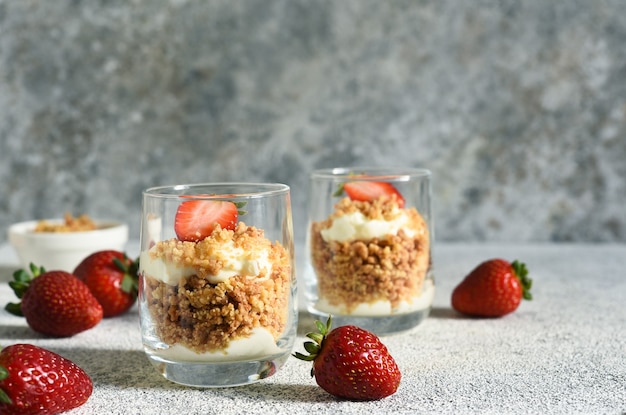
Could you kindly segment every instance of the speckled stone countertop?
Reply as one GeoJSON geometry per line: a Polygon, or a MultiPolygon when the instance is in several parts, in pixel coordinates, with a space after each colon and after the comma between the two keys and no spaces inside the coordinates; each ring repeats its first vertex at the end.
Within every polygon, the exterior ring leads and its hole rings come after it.
{"type": "MultiPolygon", "coordinates": [[[[622,414],[626,412],[626,291],[626,245],[495,245],[441,244],[436,246],[434,260],[437,282],[437,291],[431,316],[419,327],[411,332],[383,338],[403,373],[403,379],[397,394],[376,402],[338,401],[321,390],[309,376],[310,365],[292,358],[274,377],[246,387],[204,390],[179,386],[165,380],[151,367],[142,350],[136,310],[120,318],[105,320],[93,329],[68,339],[48,339],[33,333],[23,320],[0,310],[0,344],[30,342],[57,352],[73,360],[89,373],[96,387],[88,403],[67,414],[291,414],[414,413],[473,414],[622,414]],[[517,258],[527,263],[534,281],[534,301],[523,303],[515,313],[500,319],[465,319],[450,309],[450,292],[464,274],[480,262],[491,257],[517,258]]],[[[15,300],[6,282],[18,264],[11,248],[5,245],[0,250],[0,300],[4,303],[15,300]]],[[[303,334],[313,328],[313,323],[303,311],[299,329],[298,349],[304,340],[303,334]]]]}

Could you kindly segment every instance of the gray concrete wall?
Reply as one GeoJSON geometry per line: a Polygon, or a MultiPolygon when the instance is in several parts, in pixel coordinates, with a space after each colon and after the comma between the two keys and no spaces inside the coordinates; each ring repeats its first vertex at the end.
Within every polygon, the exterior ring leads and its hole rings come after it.
{"type": "Polygon", "coordinates": [[[66,211],[128,220],[132,238],[138,238],[141,191],[146,187],[165,184],[216,181],[278,181],[292,185],[296,237],[302,241],[306,219],[307,173],[315,168],[345,165],[404,165],[432,169],[437,241],[626,241],[626,2],[619,0],[435,1],[187,0],[36,1],[32,0],[0,0],[0,229],[16,221],[60,216],[66,211]]]}

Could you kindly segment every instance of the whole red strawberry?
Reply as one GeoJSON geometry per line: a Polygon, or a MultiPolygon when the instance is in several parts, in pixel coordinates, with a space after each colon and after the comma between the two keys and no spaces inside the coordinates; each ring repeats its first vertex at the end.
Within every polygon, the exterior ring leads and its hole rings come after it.
{"type": "Polygon", "coordinates": [[[9,282],[18,298],[22,299],[21,303],[10,303],[6,306],[6,310],[15,315],[24,316],[30,327],[37,332],[50,336],[59,337],[68,337],[91,328],[100,322],[103,314],[101,306],[85,284],[73,275],[64,271],[47,271],[31,264],[32,277],[24,270],[19,270],[14,273],[14,281],[9,282]]]}
{"type": "Polygon", "coordinates": [[[92,393],[93,385],[89,376],[78,366],[71,361],[51,351],[29,344],[14,344],[3,349],[0,353],[0,414],[15,415],[49,415],[58,414],[80,406],[86,402],[92,393]]]}
{"type": "Polygon", "coordinates": [[[358,327],[350,325],[338,327],[330,331],[332,317],[325,324],[315,321],[320,333],[310,333],[306,335],[314,342],[305,342],[304,346],[309,355],[305,355],[298,352],[294,354],[296,358],[307,361],[313,361],[312,376],[314,376],[318,385],[331,394],[338,397],[351,400],[376,400],[394,394],[399,386],[401,379],[401,374],[395,361],[388,351],[386,347],[375,334],[358,327]]]}
{"type": "Polygon", "coordinates": [[[111,250],[104,250],[92,254],[85,258],[76,268],[73,273],[77,278],[84,282],[103,308],[103,314],[105,318],[119,315],[130,309],[135,302],[137,297],[138,277],[137,273],[138,269],[137,262],[130,259],[122,252],[111,250]]]}
{"type": "Polygon", "coordinates": [[[454,289],[451,300],[453,309],[465,314],[483,317],[499,317],[512,312],[517,309],[522,299],[531,300],[530,289],[532,285],[532,281],[528,276],[526,265],[515,260],[511,263],[503,259],[490,259],[480,264],[466,276],[464,280],[454,289]]]}

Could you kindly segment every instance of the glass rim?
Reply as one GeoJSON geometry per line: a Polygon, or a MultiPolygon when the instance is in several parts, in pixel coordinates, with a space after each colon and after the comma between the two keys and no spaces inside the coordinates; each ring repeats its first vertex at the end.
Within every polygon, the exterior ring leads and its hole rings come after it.
{"type": "Polygon", "coordinates": [[[406,167],[364,167],[356,166],[354,167],[344,167],[326,168],[313,170],[310,174],[311,179],[349,179],[355,181],[370,181],[373,179],[393,181],[405,181],[411,178],[429,178],[433,173],[428,169],[424,168],[406,167]],[[357,174],[362,174],[367,177],[358,177],[357,174]]]}
{"type": "Polygon", "coordinates": [[[187,196],[198,199],[227,197],[230,199],[234,198],[257,197],[266,197],[282,195],[290,192],[290,189],[288,185],[281,183],[247,182],[207,182],[205,183],[194,183],[156,186],[147,188],[142,192],[144,196],[167,199],[170,198],[179,198],[182,196],[187,196]],[[244,191],[236,191],[237,188],[247,189],[244,191]],[[185,191],[192,191],[186,193],[185,191]]]}

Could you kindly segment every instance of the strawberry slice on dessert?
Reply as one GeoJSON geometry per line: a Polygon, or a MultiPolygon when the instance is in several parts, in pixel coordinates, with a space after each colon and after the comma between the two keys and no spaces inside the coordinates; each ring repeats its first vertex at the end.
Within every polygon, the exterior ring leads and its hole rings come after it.
{"type": "Polygon", "coordinates": [[[343,184],[343,189],[351,200],[362,201],[371,201],[383,196],[389,196],[396,195],[400,209],[404,207],[405,201],[403,197],[397,189],[390,182],[366,181],[355,181],[353,182],[348,182],[343,184]]]}
{"type": "Polygon", "coordinates": [[[174,229],[179,240],[186,241],[196,242],[210,236],[218,224],[223,229],[234,230],[238,219],[238,208],[236,204],[230,201],[218,200],[189,200],[181,203],[178,208],[175,218],[174,229]]]}

